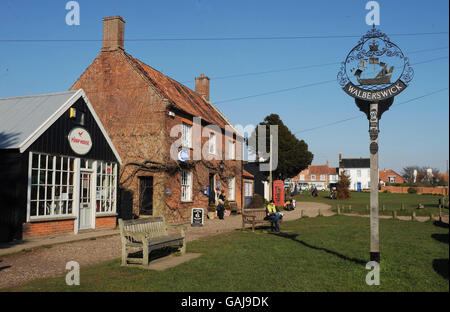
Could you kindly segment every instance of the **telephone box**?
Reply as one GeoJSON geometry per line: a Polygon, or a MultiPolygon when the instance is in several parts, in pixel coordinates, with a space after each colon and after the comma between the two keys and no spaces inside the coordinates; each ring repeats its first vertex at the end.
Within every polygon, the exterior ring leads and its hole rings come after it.
{"type": "Polygon", "coordinates": [[[273,200],[275,205],[278,206],[284,206],[284,182],[281,180],[277,180],[273,181],[273,200]]]}

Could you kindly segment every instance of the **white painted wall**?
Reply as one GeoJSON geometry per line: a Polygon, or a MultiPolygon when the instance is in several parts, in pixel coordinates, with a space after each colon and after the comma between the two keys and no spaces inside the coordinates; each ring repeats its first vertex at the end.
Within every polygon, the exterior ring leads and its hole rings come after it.
{"type": "Polygon", "coordinates": [[[352,190],[356,191],[358,182],[361,183],[361,188],[364,189],[369,189],[370,187],[370,168],[339,168],[339,174],[341,174],[341,172],[345,170],[346,173],[350,180],[350,190],[352,190]],[[360,175],[359,176],[358,171],[360,171],[360,175]]]}

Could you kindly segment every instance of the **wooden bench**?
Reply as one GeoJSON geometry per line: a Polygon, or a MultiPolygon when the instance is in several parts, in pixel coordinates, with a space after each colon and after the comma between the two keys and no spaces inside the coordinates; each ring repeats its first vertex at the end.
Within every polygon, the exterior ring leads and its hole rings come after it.
{"type": "Polygon", "coordinates": [[[234,203],[230,203],[230,214],[236,214],[238,213],[238,209],[237,204],[233,202],[234,203]]]}
{"type": "Polygon", "coordinates": [[[180,251],[183,255],[186,250],[185,226],[172,226],[180,228],[180,235],[173,235],[169,236],[167,233],[167,226],[164,217],[149,217],[151,218],[146,218],[130,220],[125,220],[119,219],[120,232],[122,245],[122,265],[125,266],[129,264],[141,264],[148,267],[149,261],[149,255],[151,251],[167,247],[180,247],[180,251]],[[143,255],[142,259],[138,258],[129,258],[128,256],[133,249],[133,252],[142,250],[143,255]]]}
{"type": "MultiPolygon", "coordinates": [[[[245,229],[245,224],[251,224],[252,226],[252,231],[254,232],[256,223],[257,224],[263,224],[268,223],[272,225],[270,226],[275,226],[275,222],[271,220],[263,220],[266,216],[266,211],[264,208],[260,209],[259,208],[257,209],[244,209],[242,213],[242,229],[245,229]]],[[[279,223],[281,223],[283,219],[279,219],[279,223]]]]}

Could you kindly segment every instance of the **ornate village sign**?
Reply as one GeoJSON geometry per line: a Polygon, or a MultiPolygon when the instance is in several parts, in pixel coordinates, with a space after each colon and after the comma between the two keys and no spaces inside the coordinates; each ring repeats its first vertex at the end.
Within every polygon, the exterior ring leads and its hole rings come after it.
{"type": "Polygon", "coordinates": [[[370,201],[370,220],[371,236],[370,259],[379,263],[380,258],[379,241],[378,210],[378,183],[379,179],[378,166],[378,144],[379,122],[383,113],[392,105],[395,96],[404,91],[414,76],[414,72],[408,60],[398,46],[391,42],[387,36],[373,26],[360,40],[356,46],[350,51],[345,60],[341,65],[337,78],[340,85],[347,94],[355,98],[355,102],[359,109],[364,112],[369,120],[370,152],[370,186],[371,190],[370,201]]]}

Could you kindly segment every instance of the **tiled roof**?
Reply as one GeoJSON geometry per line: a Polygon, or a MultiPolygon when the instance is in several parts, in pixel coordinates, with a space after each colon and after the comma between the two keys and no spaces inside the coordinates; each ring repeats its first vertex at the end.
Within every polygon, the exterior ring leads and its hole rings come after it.
{"type": "Polygon", "coordinates": [[[218,126],[224,130],[225,125],[231,125],[211,103],[207,101],[200,95],[182,84],[167,76],[148,65],[133,57],[124,51],[125,56],[129,58],[136,67],[139,70],[147,77],[150,83],[178,109],[196,117],[200,117],[207,122],[218,126]]]}
{"type": "Polygon", "coordinates": [[[342,159],[339,164],[339,167],[342,168],[370,168],[370,159],[368,158],[357,158],[353,159],[347,158],[349,159],[342,159]]]}
{"type": "Polygon", "coordinates": [[[254,177],[254,175],[253,175],[244,169],[243,170],[243,176],[246,177],[253,179],[254,177]]]}

